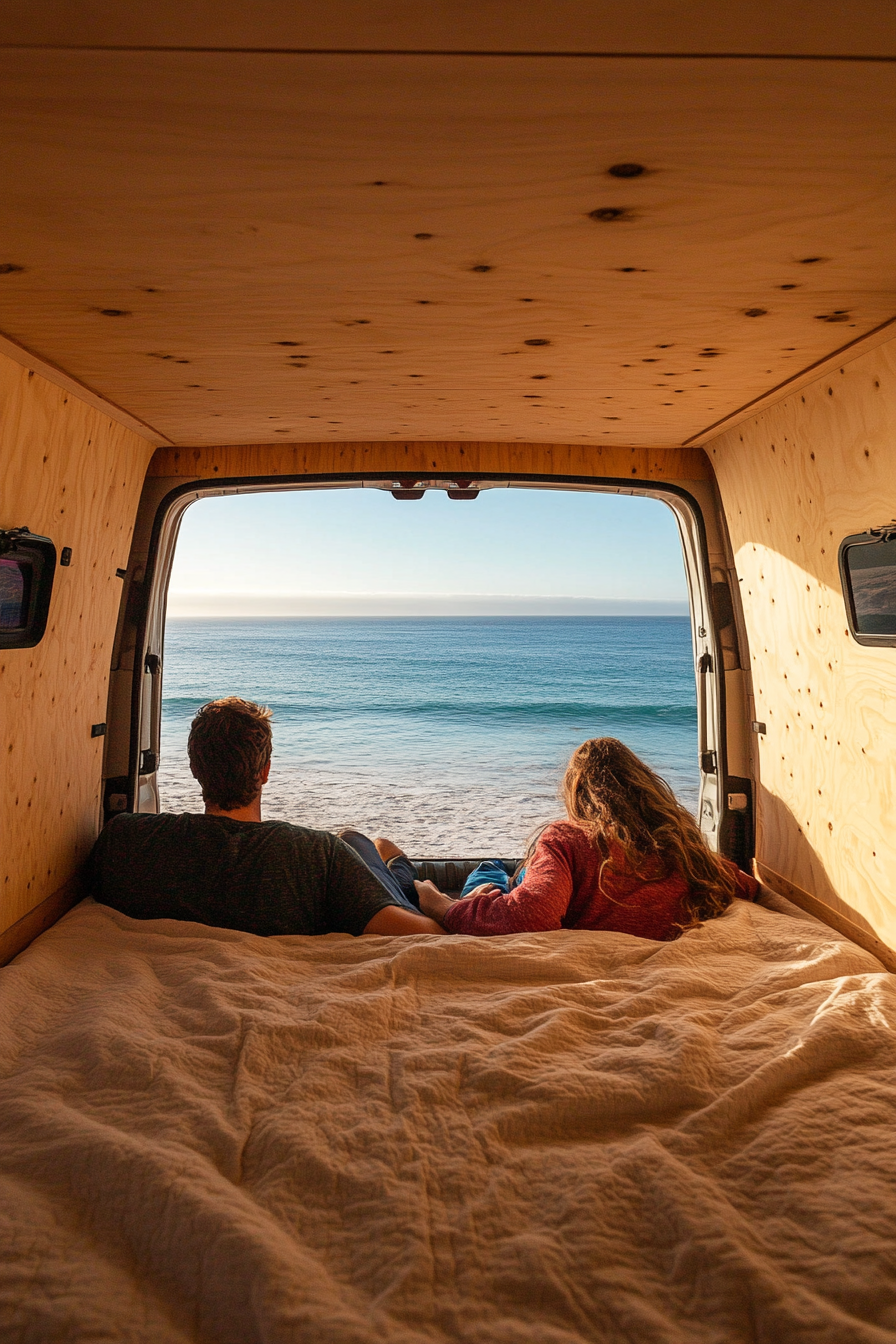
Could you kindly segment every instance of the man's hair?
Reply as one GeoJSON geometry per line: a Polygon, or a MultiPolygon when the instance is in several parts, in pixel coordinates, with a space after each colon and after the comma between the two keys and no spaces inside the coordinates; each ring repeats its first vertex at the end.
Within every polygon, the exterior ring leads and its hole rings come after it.
{"type": "Polygon", "coordinates": [[[188,752],[192,773],[200,784],[204,801],[226,812],[249,805],[260,791],[262,777],[272,752],[271,710],[237,697],[227,697],[204,704],[192,722],[188,745],[188,752]]]}

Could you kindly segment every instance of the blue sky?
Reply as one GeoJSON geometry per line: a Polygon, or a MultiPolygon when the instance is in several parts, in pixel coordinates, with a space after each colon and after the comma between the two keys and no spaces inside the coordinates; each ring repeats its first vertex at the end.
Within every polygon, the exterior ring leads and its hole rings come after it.
{"type": "Polygon", "coordinates": [[[389,493],[371,488],[217,497],[198,502],[185,513],[177,548],[169,601],[171,615],[492,614],[634,612],[686,612],[687,595],[677,526],[672,512],[661,501],[625,496],[546,490],[498,489],[483,491],[475,501],[451,502],[442,491],[430,491],[418,502],[396,502],[389,493]]]}

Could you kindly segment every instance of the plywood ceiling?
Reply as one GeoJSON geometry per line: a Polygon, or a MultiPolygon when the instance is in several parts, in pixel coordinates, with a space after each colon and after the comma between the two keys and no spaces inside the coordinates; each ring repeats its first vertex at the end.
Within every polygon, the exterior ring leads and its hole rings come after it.
{"type": "Polygon", "coordinates": [[[20,50],[0,52],[0,139],[6,176],[0,237],[0,329],[182,445],[402,438],[657,445],[682,443],[771,387],[896,314],[893,234],[896,66],[882,62],[208,52],[20,50]],[[644,166],[638,177],[610,174],[618,163],[644,166]]]}

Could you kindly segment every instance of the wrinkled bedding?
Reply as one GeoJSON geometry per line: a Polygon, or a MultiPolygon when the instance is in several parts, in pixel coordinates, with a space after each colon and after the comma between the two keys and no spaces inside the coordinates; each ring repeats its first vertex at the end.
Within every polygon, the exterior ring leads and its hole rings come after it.
{"type": "Polygon", "coordinates": [[[590,1341],[848,1344],[896,1340],[896,1072],[894,980],[872,956],[817,924],[739,902],[721,918],[666,945],[619,934],[572,931],[498,938],[268,938],[168,921],[136,922],[87,900],[0,973],[0,1340],[180,1341],[524,1344],[590,1341]]]}

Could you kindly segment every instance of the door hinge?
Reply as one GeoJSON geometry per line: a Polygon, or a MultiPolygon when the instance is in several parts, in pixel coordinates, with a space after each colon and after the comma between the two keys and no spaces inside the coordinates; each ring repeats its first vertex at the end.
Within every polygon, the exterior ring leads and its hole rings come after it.
{"type": "Polygon", "coordinates": [[[146,653],[144,665],[146,673],[152,676],[157,675],[161,669],[161,659],[159,655],[154,653],[146,653]]]}
{"type": "Polygon", "coordinates": [[[151,750],[144,750],[141,752],[140,765],[140,775],[154,774],[158,768],[158,757],[157,753],[151,750]]]}
{"type": "Polygon", "coordinates": [[[713,661],[711,656],[708,652],[704,652],[701,656],[698,663],[698,670],[700,674],[704,674],[711,673],[713,669],[713,661]]]}
{"type": "Polygon", "coordinates": [[[700,766],[703,774],[714,775],[717,773],[717,756],[714,750],[702,752],[700,758],[700,766]]]}

